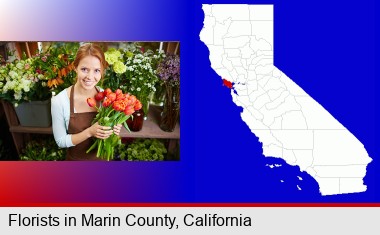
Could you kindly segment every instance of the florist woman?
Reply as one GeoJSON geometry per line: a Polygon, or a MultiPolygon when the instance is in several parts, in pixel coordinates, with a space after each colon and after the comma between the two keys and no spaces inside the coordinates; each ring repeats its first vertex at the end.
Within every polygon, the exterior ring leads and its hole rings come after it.
{"type": "Polygon", "coordinates": [[[92,136],[101,139],[107,139],[113,132],[119,136],[121,125],[115,125],[112,131],[110,127],[105,126],[101,126],[97,123],[91,124],[97,113],[95,107],[90,107],[86,101],[88,97],[93,97],[99,92],[99,88],[96,86],[104,74],[107,65],[103,51],[99,46],[89,43],[81,46],[78,50],[74,62],[75,70],[77,74],[76,83],[61,92],[56,96],[52,98],[52,104],[51,108],[52,118],[52,125],[54,137],[59,147],[68,148],[66,160],[101,160],[96,157],[96,149],[86,154],[86,152],[92,144],[92,136]]]}

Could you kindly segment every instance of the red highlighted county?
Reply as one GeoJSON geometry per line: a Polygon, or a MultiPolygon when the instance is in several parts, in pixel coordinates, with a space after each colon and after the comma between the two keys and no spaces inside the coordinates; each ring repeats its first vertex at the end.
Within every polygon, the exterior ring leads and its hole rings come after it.
{"type": "Polygon", "coordinates": [[[231,89],[233,85],[232,82],[229,81],[223,78],[223,85],[231,89]]]}

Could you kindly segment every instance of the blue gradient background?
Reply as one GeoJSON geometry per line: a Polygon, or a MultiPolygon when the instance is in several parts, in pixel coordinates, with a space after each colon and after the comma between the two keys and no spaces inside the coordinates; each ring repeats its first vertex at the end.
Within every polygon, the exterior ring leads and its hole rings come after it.
{"type": "Polygon", "coordinates": [[[198,38],[203,25],[202,3],[234,3],[234,1],[108,1],[79,1],[75,0],[45,1],[17,1],[9,0],[0,2],[0,41],[7,41],[181,41],[181,162],[115,162],[109,163],[85,162],[0,162],[0,204],[44,202],[349,202],[380,202],[379,186],[378,141],[379,93],[375,91],[379,86],[378,51],[378,27],[374,12],[380,8],[374,0],[359,1],[354,4],[341,3],[324,0],[316,1],[297,1],[283,0],[261,1],[239,1],[248,4],[274,4],[275,64],[330,112],[364,144],[373,161],[368,167],[365,183],[369,187],[366,193],[321,197],[318,192],[318,185],[309,175],[299,172],[299,168],[286,165],[283,160],[263,157],[261,145],[240,117],[241,110],[232,101],[229,89],[222,86],[222,81],[210,67],[207,48],[198,38]],[[274,163],[284,165],[279,168],[271,169],[264,165],[274,163]],[[301,176],[303,180],[299,181],[297,176],[301,176]],[[297,190],[298,184],[303,190],[297,190]]]}

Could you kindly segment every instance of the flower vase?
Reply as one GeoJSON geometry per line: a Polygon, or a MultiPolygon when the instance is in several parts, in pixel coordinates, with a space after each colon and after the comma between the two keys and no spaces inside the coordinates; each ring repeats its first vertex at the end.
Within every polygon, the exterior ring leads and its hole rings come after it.
{"type": "Polygon", "coordinates": [[[165,87],[159,83],[155,85],[156,90],[153,95],[152,99],[152,103],[158,106],[163,106],[165,97],[165,87]]]}
{"type": "Polygon", "coordinates": [[[140,110],[136,110],[132,115],[132,117],[127,120],[127,124],[129,129],[134,132],[140,131],[142,128],[144,120],[144,113],[143,109],[138,109],[140,110]]]}
{"type": "Polygon", "coordinates": [[[147,120],[147,118],[149,110],[150,101],[148,97],[141,99],[140,100],[142,104],[142,109],[141,109],[143,113],[143,119],[146,120],[147,120]]]}
{"type": "Polygon", "coordinates": [[[179,84],[177,85],[173,85],[166,83],[164,85],[166,89],[165,94],[165,98],[163,111],[161,115],[161,118],[160,127],[163,131],[170,132],[174,131],[176,125],[178,121],[180,109],[180,97],[179,84]]]}
{"type": "Polygon", "coordinates": [[[18,118],[21,126],[40,127],[48,127],[50,126],[52,122],[51,115],[51,102],[50,100],[47,100],[43,101],[31,101],[22,103],[18,105],[15,109],[18,118]]]}

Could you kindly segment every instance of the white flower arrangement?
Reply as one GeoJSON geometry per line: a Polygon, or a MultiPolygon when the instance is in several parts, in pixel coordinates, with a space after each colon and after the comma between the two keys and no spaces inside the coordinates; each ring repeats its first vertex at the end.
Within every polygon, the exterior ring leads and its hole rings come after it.
{"type": "Polygon", "coordinates": [[[29,58],[24,60],[16,60],[13,62],[0,67],[0,97],[4,99],[13,103],[19,103],[28,100],[31,98],[29,93],[32,91],[36,84],[41,79],[35,71],[32,65],[33,61],[33,58],[29,58]]]}
{"type": "Polygon", "coordinates": [[[121,49],[117,49],[111,48],[105,52],[105,56],[106,60],[110,66],[107,70],[105,81],[102,87],[109,87],[113,89],[119,88],[126,92],[133,94],[142,102],[145,112],[147,112],[146,108],[151,94],[156,91],[155,84],[158,80],[156,73],[155,68],[158,63],[165,55],[162,51],[160,53],[157,49],[156,53],[150,50],[144,52],[136,43],[132,43],[121,49]]]}

